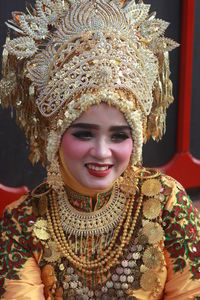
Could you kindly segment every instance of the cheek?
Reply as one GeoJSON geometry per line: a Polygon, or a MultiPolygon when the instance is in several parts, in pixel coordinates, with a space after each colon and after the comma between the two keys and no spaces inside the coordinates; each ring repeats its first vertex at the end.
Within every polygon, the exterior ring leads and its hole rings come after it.
{"type": "Polygon", "coordinates": [[[130,159],[133,149],[133,143],[132,139],[128,139],[126,140],[122,143],[116,145],[114,150],[115,152],[116,158],[121,162],[127,163],[130,159]]]}
{"type": "Polygon", "coordinates": [[[74,138],[71,134],[65,133],[62,139],[62,143],[61,143],[65,159],[75,159],[82,158],[88,152],[89,148],[89,146],[87,142],[83,142],[78,140],[74,138]]]}

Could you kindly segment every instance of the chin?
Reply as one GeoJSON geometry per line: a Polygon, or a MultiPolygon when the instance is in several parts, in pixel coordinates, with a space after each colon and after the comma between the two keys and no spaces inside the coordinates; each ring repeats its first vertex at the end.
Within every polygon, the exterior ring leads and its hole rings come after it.
{"type": "Polygon", "coordinates": [[[103,190],[101,191],[108,189],[111,185],[114,180],[111,181],[110,179],[109,181],[105,182],[106,181],[102,182],[95,182],[97,183],[93,182],[95,183],[90,182],[86,183],[87,182],[81,183],[87,188],[97,190],[103,190]]]}

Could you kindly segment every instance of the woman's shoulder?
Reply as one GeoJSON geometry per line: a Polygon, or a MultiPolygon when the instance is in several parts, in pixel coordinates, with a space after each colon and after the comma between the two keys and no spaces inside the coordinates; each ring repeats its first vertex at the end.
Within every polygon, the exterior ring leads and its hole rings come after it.
{"type": "Polygon", "coordinates": [[[30,194],[26,194],[22,196],[17,200],[7,205],[4,210],[3,213],[2,217],[0,219],[0,226],[3,227],[4,231],[11,227],[14,228],[12,229],[17,228],[18,231],[23,229],[24,226],[28,226],[28,223],[33,216],[33,207],[33,203],[32,198],[30,194]]]}
{"type": "Polygon", "coordinates": [[[135,172],[136,176],[139,180],[139,185],[143,194],[148,197],[158,197],[160,196],[163,200],[163,202],[166,206],[170,201],[168,200],[176,199],[181,197],[188,197],[186,192],[184,188],[177,180],[172,177],[165,174],[161,171],[157,169],[151,168],[135,168],[134,172],[135,172]]]}
{"type": "Polygon", "coordinates": [[[21,197],[5,206],[4,211],[4,215],[5,213],[5,212],[10,213],[14,212],[18,210],[20,211],[24,209],[30,201],[30,196],[28,193],[21,196],[21,197]]]}
{"type": "Polygon", "coordinates": [[[14,201],[6,206],[4,210],[2,219],[9,216],[13,219],[17,219],[18,220],[22,218],[22,217],[34,215],[37,217],[37,215],[39,207],[37,207],[41,204],[41,200],[45,194],[49,193],[50,190],[45,181],[44,181],[33,189],[32,191],[21,196],[18,200],[14,201]]]}
{"type": "Polygon", "coordinates": [[[170,216],[175,219],[179,218],[179,220],[182,219],[183,214],[185,218],[190,218],[192,213],[195,218],[199,219],[199,212],[194,206],[191,200],[183,186],[179,182],[173,178],[155,169],[143,168],[139,169],[135,169],[135,173],[139,180],[139,188],[140,192],[143,196],[143,200],[144,200],[143,204],[150,199],[148,202],[153,204],[159,200],[161,204],[161,213],[162,217],[166,218],[166,215],[170,216]]]}

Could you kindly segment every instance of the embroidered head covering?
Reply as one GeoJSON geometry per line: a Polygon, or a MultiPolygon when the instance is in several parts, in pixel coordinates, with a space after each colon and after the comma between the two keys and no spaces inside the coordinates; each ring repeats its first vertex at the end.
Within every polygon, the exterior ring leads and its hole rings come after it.
{"type": "Polygon", "coordinates": [[[35,7],[27,5],[27,13],[19,12],[12,12],[13,19],[7,23],[8,27],[14,31],[16,36],[12,41],[8,35],[3,54],[3,78],[0,84],[0,95],[3,107],[11,106],[16,108],[17,123],[25,129],[26,137],[30,141],[31,149],[30,159],[34,163],[40,160],[44,163],[52,162],[59,148],[61,136],[74,120],[78,118],[89,106],[103,102],[116,107],[122,112],[131,128],[134,141],[134,149],[132,157],[134,165],[141,159],[143,143],[151,136],[157,140],[161,138],[165,130],[166,109],[173,100],[169,66],[168,52],[177,46],[176,42],[164,37],[164,33],[169,24],[163,20],[157,19],[155,13],[150,14],[150,5],[142,3],[143,1],[93,0],[74,1],[70,0],[35,0],[35,7]]]}

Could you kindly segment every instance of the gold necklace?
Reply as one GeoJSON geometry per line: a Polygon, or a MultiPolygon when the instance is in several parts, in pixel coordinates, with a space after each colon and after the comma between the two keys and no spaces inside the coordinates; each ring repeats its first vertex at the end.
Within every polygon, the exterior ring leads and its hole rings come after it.
{"type": "Polygon", "coordinates": [[[127,200],[125,208],[118,225],[117,226],[113,238],[108,247],[97,259],[88,261],[80,258],[73,251],[68,242],[62,227],[59,217],[57,203],[56,194],[53,190],[50,202],[50,209],[51,210],[47,209],[47,219],[50,232],[58,247],[64,257],[66,257],[73,266],[82,273],[88,275],[92,275],[93,273],[104,274],[108,272],[110,268],[119,263],[119,259],[123,254],[123,250],[129,243],[136,225],[142,204],[143,196],[142,192],[136,204],[135,213],[133,211],[135,194],[127,200]],[[120,244],[116,242],[119,237],[119,232],[121,235],[120,244]]]}
{"type": "Polygon", "coordinates": [[[66,235],[72,235],[86,237],[93,235],[94,236],[101,236],[104,234],[108,234],[112,233],[114,229],[118,224],[123,212],[125,208],[126,200],[124,193],[121,193],[118,186],[118,183],[115,183],[113,187],[112,193],[110,198],[108,202],[100,209],[96,211],[92,212],[82,212],[77,210],[71,205],[69,201],[66,193],[61,197],[57,199],[58,207],[58,212],[62,227],[66,235]]]}

